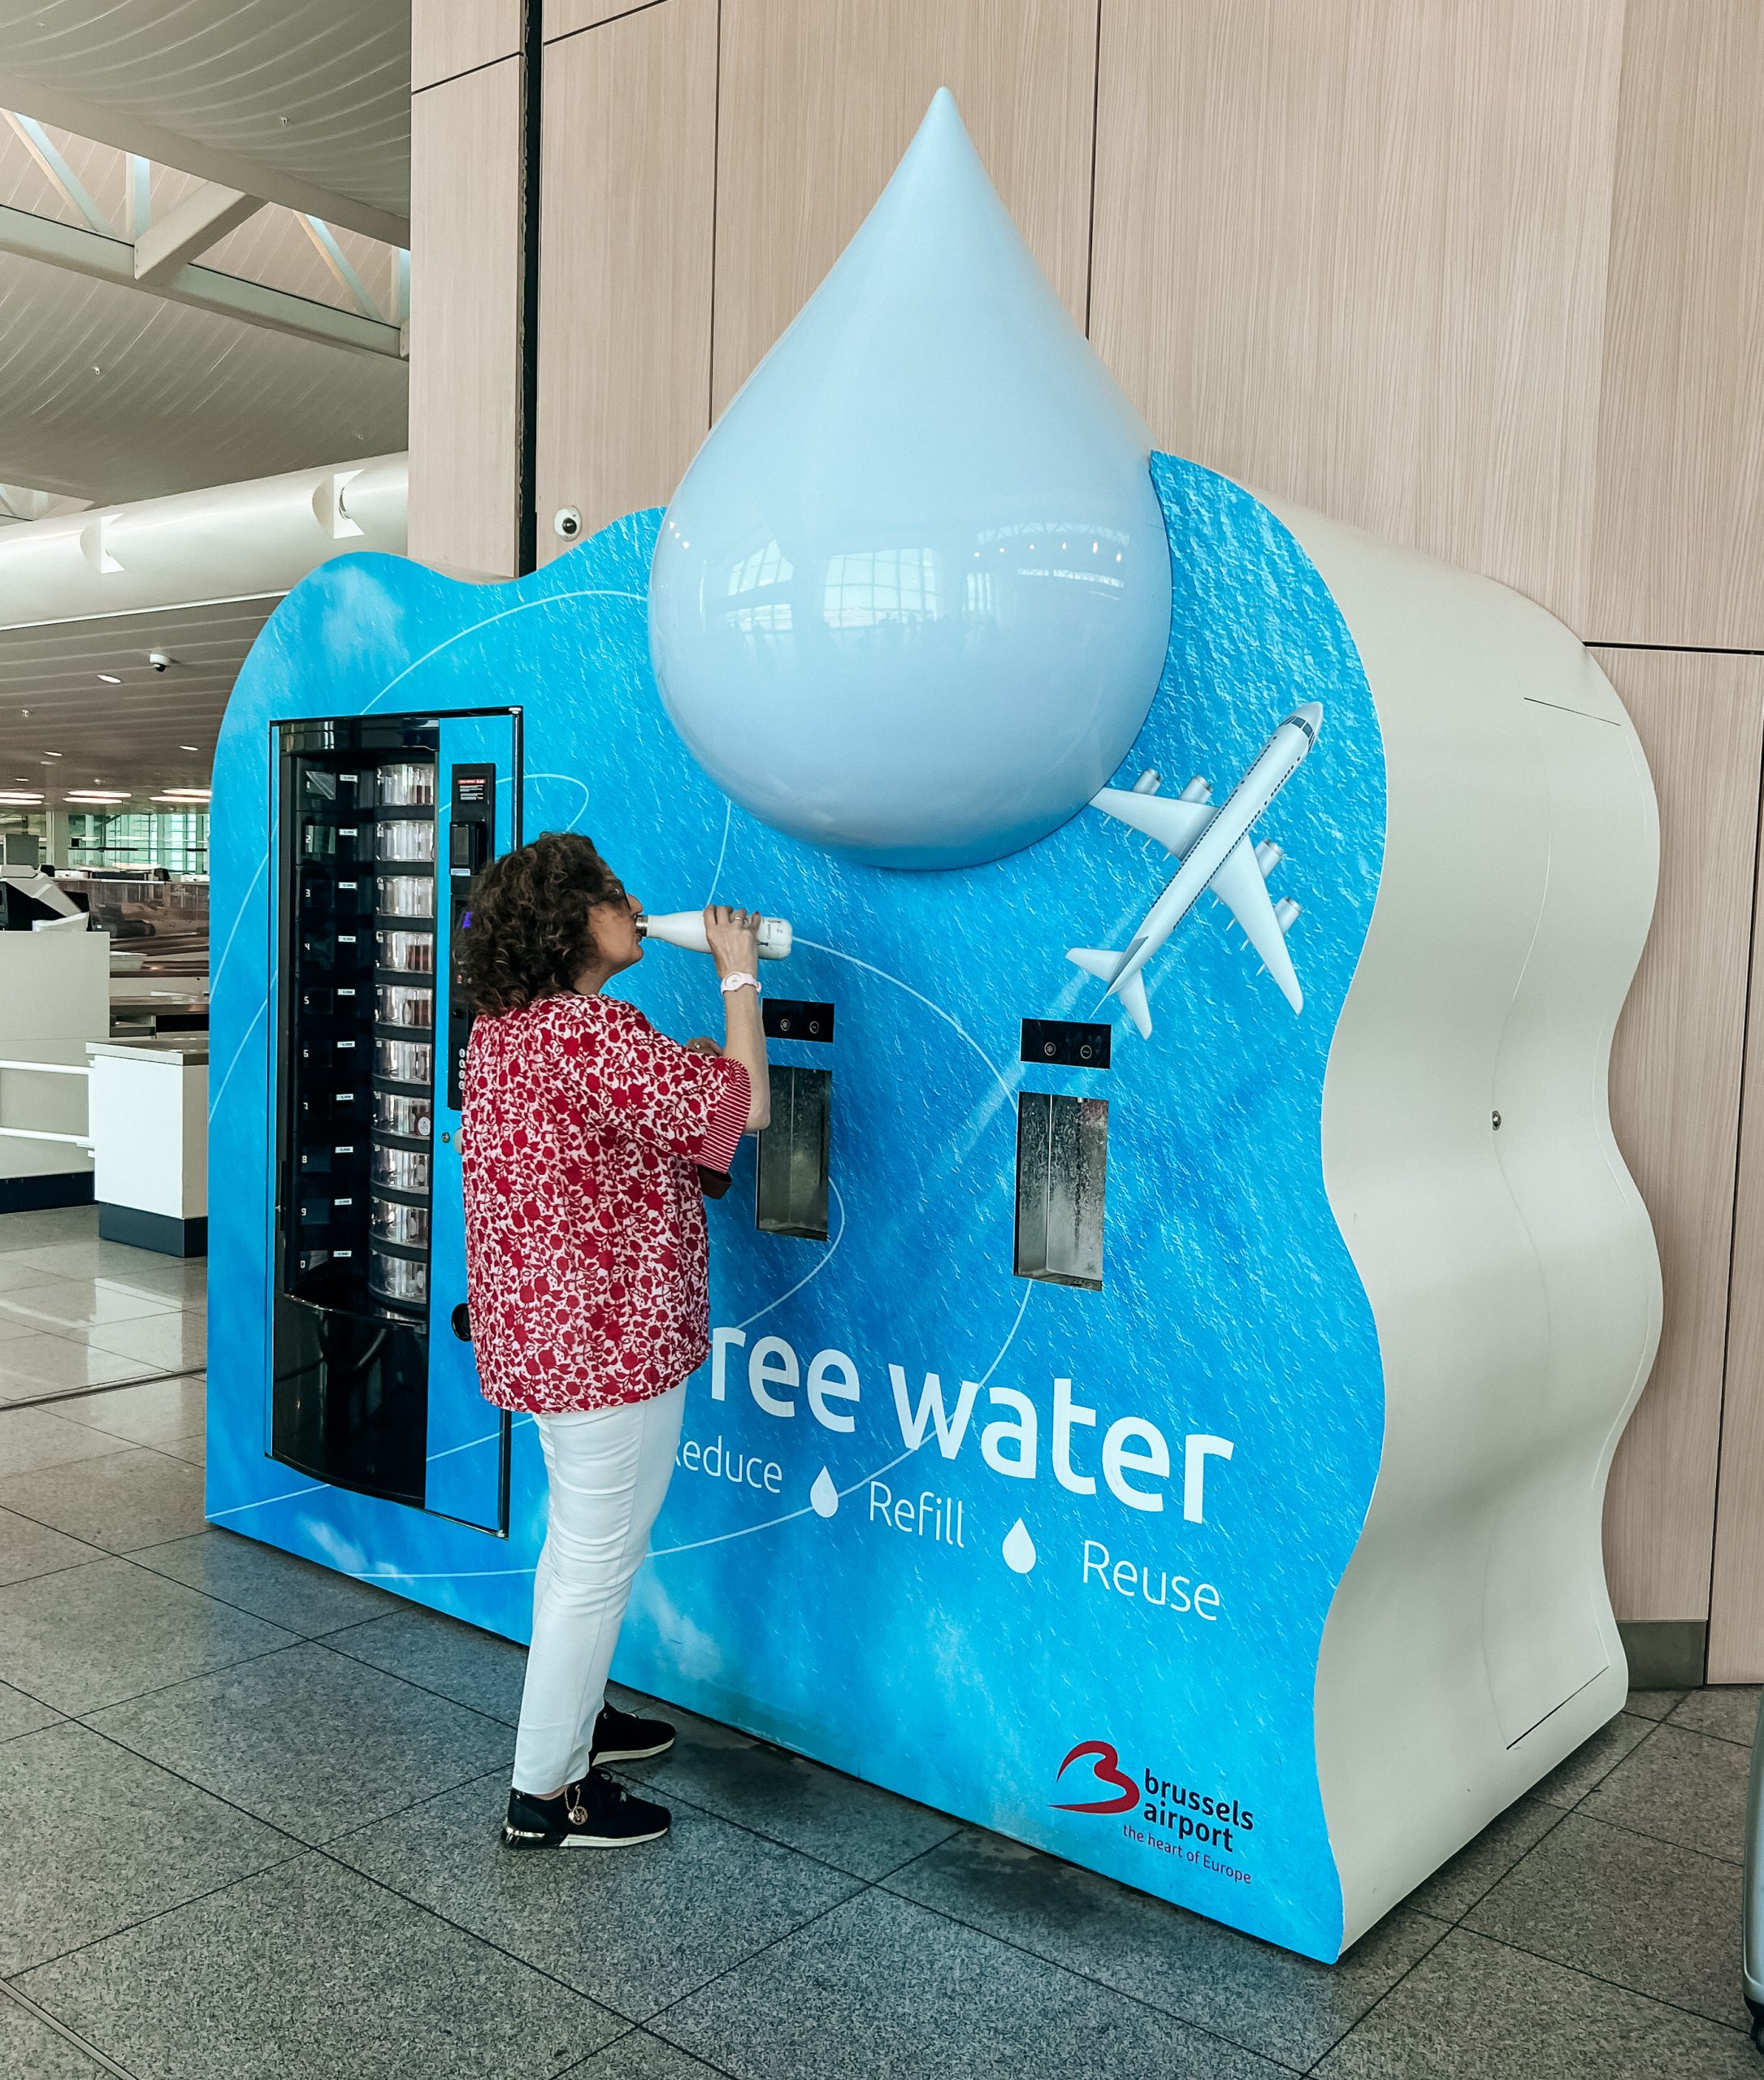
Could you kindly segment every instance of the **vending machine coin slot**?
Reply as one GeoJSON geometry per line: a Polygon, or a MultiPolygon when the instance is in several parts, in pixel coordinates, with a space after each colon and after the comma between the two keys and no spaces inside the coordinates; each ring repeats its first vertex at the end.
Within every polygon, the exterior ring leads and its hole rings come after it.
{"type": "Polygon", "coordinates": [[[461,1107],[462,1072],[473,1018],[470,999],[459,971],[458,957],[469,911],[472,881],[495,852],[496,766],[475,764],[453,767],[449,852],[449,911],[452,986],[449,993],[448,1103],[455,1112],[461,1107]]]}

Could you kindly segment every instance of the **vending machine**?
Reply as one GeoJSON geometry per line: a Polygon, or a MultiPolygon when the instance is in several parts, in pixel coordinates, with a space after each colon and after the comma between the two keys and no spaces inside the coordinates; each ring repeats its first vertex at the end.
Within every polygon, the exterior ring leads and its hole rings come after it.
{"type": "Polygon", "coordinates": [[[459,1152],[460,1065],[470,1018],[455,984],[454,960],[473,874],[518,838],[520,716],[505,712],[302,719],[273,726],[275,910],[271,928],[280,987],[274,1060],[275,1186],[267,1254],[274,1269],[271,1456],[319,1481],[501,1532],[509,1519],[509,1425],[479,1399],[466,1315],[459,1152]]]}

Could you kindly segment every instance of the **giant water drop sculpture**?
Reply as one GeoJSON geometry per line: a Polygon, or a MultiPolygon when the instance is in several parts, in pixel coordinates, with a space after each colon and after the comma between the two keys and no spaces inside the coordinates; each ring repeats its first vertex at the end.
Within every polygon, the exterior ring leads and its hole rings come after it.
{"type": "Polygon", "coordinates": [[[1157,685],[1170,626],[1168,539],[1146,466],[1151,436],[1047,282],[993,187],[947,90],[940,92],[887,188],[837,264],[709,435],[670,504],[654,557],[650,601],[652,653],[666,708],[693,756],[721,788],[763,821],[798,838],[875,864],[921,869],[984,862],[1029,844],[1066,820],[1107,781],[1141,727],[1157,685]]]}

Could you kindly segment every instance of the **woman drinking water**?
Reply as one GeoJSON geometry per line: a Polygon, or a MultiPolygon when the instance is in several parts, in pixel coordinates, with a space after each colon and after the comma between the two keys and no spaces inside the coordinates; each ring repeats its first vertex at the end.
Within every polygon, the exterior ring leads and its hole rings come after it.
{"type": "Polygon", "coordinates": [[[511,1848],[614,1848],[657,1839],[670,1824],[667,1809],[630,1795],[602,1766],[665,1753],[674,1729],[606,1703],[605,1688],[631,1584],[669,1484],[688,1377],[709,1354],[708,1243],[699,1167],[726,1172],[741,1135],[768,1124],[768,1079],[756,978],[758,914],[719,906],[704,913],[725,1010],[726,1041],[672,1041],[604,986],[643,957],[639,905],[585,837],[550,834],[491,863],[475,883],[461,960],[476,1015],[465,1062],[462,1131],[470,1328],[483,1391],[496,1406],[534,1415],[549,1480],[548,1529],[535,1580],[534,1621],[503,1841],[511,1848]]]}

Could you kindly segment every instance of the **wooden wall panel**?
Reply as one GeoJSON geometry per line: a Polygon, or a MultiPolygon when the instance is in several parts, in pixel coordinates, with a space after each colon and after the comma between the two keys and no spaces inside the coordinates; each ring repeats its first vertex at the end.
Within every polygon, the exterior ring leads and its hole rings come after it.
{"type": "Polygon", "coordinates": [[[1589,540],[1623,0],[1481,0],[1461,6],[1381,0],[1105,0],[1099,77],[1091,336],[1164,444],[1195,460],[1516,586],[1580,629],[1589,540]]]}
{"type": "Polygon", "coordinates": [[[581,29],[602,24],[656,3],[656,0],[547,0],[543,19],[543,33],[547,41],[574,34],[581,29]]]}
{"type": "MultiPolygon", "coordinates": [[[[1759,901],[1753,919],[1753,982],[1740,1109],[1740,1146],[1709,1643],[1708,1679],[1713,1683],[1764,1683],[1764,876],[1761,876],[1759,901]]],[[[1744,661],[1746,669],[1764,678],[1764,657],[1744,661]]]]}
{"type": "Polygon", "coordinates": [[[719,413],[833,264],[887,181],[938,87],[949,86],[997,188],[1055,287],[1081,325],[1086,314],[1098,0],[723,0],[717,193],[714,406],[719,413]]]}
{"type": "Polygon", "coordinates": [[[553,515],[561,506],[577,506],[591,530],[633,509],[665,502],[709,427],[718,0],[663,1],[546,46],[541,193],[538,488],[540,559],[544,561],[568,546],[553,532],[553,515]]]}
{"type": "Polygon", "coordinates": [[[413,97],[410,553],[414,558],[491,578],[514,575],[518,551],[522,210],[521,60],[512,58],[424,90],[413,97]]]}
{"type": "Polygon", "coordinates": [[[518,55],[522,46],[522,0],[410,0],[412,84],[414,93],[506,57],[518,55]]]}
{"type": "Polygon", "coordinates": [[[1764,648],[1764,8],[1755,0],[1639,0],[1629,8],[1619,124],[1588,634],[1598,640],[1764,648]]]}
{"type": "Polygon", "coordinates": [[[1597,656],[1625,701],[1649,757],[1661,807],[1662,874],[1654,926],[1614,1048],[1610,1095],[1616,1134],[1652,1216],[1665,1275],[1664,1329],[1654,1372],[1617,1452],[1606,1509],[1606,1566],[1618,1617],[1630,1620],[1703,1620],[1708,1618],[1734,1191],[1737,1120],[1764,739],[1764,659],[1601,649],[1597,656]]]}

